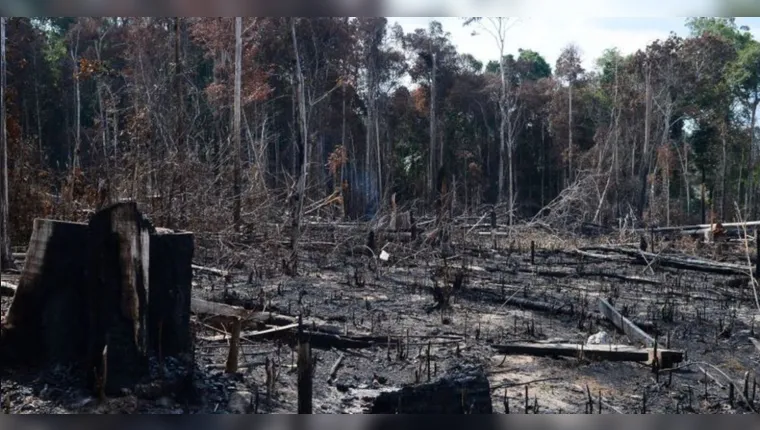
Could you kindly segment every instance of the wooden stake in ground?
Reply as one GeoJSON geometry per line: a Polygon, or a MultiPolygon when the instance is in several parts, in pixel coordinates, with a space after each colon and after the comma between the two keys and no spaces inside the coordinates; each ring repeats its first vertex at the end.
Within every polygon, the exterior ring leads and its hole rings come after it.
{"type": "Polygon", "coordinates": [[[226,364],[226,373],[232,374],[237,372],[238,368],[238,362],[240,338],[241,326],[241,321],[239,317],[233,321],[231,332],[231,336],[228,356],[226,364]]]}
{"type": "Polygon", "coordinates": [[[301,342],[298,348],[297,371],[298,399],[298,414],[312,414],[313,372],[313,363],[310,346],[308,342],[301,342]]]}

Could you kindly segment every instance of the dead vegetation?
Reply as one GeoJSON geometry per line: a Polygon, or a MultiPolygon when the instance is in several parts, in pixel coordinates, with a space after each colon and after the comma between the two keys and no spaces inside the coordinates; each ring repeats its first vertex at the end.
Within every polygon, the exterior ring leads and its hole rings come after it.
{"type": "MultiPolygon", "coordinates": [[[[439,390],[471,393],[464,413],[751,413],[760,410],[757,385],[760,362],[760,308],[756,305],[757,233],[744,226],[734,238],[706,243],[701,235],[620,229],[579,233],[560,232],[539,221],[508,228],[489,221],[489,213],[447,220],[418,218],[411,223],[369,223],[331,222],[305,216],[301,229],[298,277],[282,273],[290,251],[286,225],[262,222],[250,236],[196,234],[192,271],[192,299],[187,302],[192,339],[192,372],[177,354],[161,351],[148,357],[149,367],[140,383],[116,393],[92,388],[85,377],[65,366],[2,369],[2,402],[11,413],[97,412],[244,413],[289,413],[435,412],[434,406],[452,401],[439,390]],[[444,227],[450,232],[446,240],[430,241],[428,234],[444,227]]],[[[30,269],[28,251],[14,253],[24,274],[3,274],[2,313],[4,317],[25,273],[30,269]]],[[[100,374],[108,374],[104,359],[100,374]]]]}

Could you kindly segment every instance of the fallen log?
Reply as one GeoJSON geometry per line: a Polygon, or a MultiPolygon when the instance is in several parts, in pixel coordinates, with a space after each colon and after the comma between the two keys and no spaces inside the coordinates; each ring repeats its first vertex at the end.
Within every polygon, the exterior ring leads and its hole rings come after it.
{"type": "MultiPolygon", "coordinates": [[[[204,317],[202,322],[223,330],[231,326],[235,319],[240,318],[242,327],[273,325],[277,326],[297,326],[298,318],[296,317],[268,312],[247,310],[241,307],[195,298],[191,298],[191,313],[204,317]]],[[[315,331],[321,331],[329,333],[339,333],[339,328],[316,321],[317,320],[304,320],[304,325],[311,328],[315,331]]],[[[266,331],[258,331],[244,332],[240,337],[246,337],[254,333],[258,336],[264,336],[286,330],[278,327],[278,330],[266,331]]],[[[215,336],[203,340],[218,340],[215,336]]]]}
{"type": "Polygon", "coordinates": [[[518,272],[535,274],[540,276],[557,277],[596,277],[616,279],[628,282],[640,283],[652,285],[659,285],[663,283],[659,280],[645,277],[624,275],[599,271],[585,271],[579,272],[575,270],[552,270],[542,269],[520,268],[519,267],[518,272]]]}
{"type": "MultiPolygon", "coordinates": [[[[635,229],[633,231],[640,234],[643,233],[649,233],[651,232],[656,233],[679,232],[683,234],[700,234],[712,228],[713,224],[696,224],[698,225],[679,226],[644,228],[635,229]]],[[[724,229],[742,229],[745,227],[760,226],[760,221],[752,221],[748,222],[723,223],[721,224],[724,229]]]]}
{"type": "MultiPolygon", "coordinates": [[[[543,357],[574,357],[595,360],[651,363],[656,354],[654,348],[641,348],[625,345],[592,345],[565,343],[554,344],[540,343],[517,342],[501,345],[492,345],[492,348],[501,354],[514,355],[529,355],[543,357]]],[[[683,362],[683,352],[681,351],[657,348],[657,356],[659,363],[667,363],[669,368],[671,364],[683,362]]]]}
{"type": "MultiPolygon", "coordinates": [[[[275,333],[291,330],[298,327],[297,323],[287,325],[259,331],[252,331],[244,332],[240,333],[240,339],[249,339],[255,337],[260,337],[275,333]]],[[[230,339],[230,336],[223,334],[218,335],[210,336],[205,336],[199,337],[200,340],[209,341],[220,341],[230,339]]]]}
{"type": "Polygon", "coordinates": [[[580,249],[576,249],[575,252],[576,254],[587,257],[605,261],[626,262],[630,262],[631,260],[629,257],[617,255],[606,255],[598,254],[586,251],[580,249]]]}
{"type": "Polygon", "coordinates": [[[620,330],[628,336],[631,341],[637,342],[649,347],[654,347],[656,343],[655,339],[647,334],[635,324],[620,314],[609,302],[602,298],[599,298],[599,311],[620,330]]]}
{"type": "Polygon", "coordinates": [[[17,289],[17,286],[8,282],[2,281],[0,281],[0,295],[5,296],[12,297],[14,296],[17,289]]]}
{"type": "Polygon", "coordinates": [[[191,268],[195,271],[208,274],[227,278],[230,274],[229,272],[224,270],[213,268],[192,264],[191,268]]]}
{"type": "MultiPolygon", "coordinates": [[[[553,303],[536,301],[518,297],[510,297],[507,301],[500,297],[492,300],[509,305],[516,306],[525,309],[556,314],[571,315],[569,316],[581,315],[581,312],[574,307],[572,303],[568,302],[559,302],[553,303]]],[[[605,316],[601,313],[590,311],[585,311],[582,317],[595,321],[605,320],[605,316]]],[[[656,332],[657,329],[654,323],[650,321],[635,321],[636,325],[651,332],[656,332]]],[[[471,287],[468,291],[478,291],[471,287]]],[[[479,291],[486,292],[486,290],[479,289],[479,291]]]]}
{"type": "Polygon", "coordinates": [[[602,260],[613,261],[630,261],[639,264],[650,264],[640,257],[645,256],[649,261],[655,260],[662,266],[713,273],[726,274],[747,274],[752,270],[749,266],[737,264],[717,262],[690,257],[677,257],[665,254],[658,254],[642,251],[638,249],[630,249],[606,246],[594,246],[590,247],[584,247],[576,250],[579,254],[602,260]],[[588,250],[597,250],[620,253],[634,258],[628,260],[622,260],[620,256],[615,256],[603,255],[586,252],[588,250]]]}
{"type": "Polygon", "coordinates": [[[341,353],[331,368],[328,378],[328,382],[330,385],[335,378],[337,374],[338,369],[342,362],[345,356],[343,353],[341,353]]]}
{"type": "Polygon", "coordinates": [[[239,317],[244,317],[251,312],[241,307],[229,305],[223,303],[213,302],[197,298],[191,298],[191,312],[196,314],[216,316],[239,317]]]}

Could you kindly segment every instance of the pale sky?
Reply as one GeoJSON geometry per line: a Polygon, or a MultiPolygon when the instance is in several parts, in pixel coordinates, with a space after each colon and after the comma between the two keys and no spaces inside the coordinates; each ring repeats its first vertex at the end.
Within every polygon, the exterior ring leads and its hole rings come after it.
{"type": "MultiPolygon", "coordinates": [[[[685,36],[689,33],[684,24],[686,18],[672,17],[655,17],[621,18],[577,16],[574,12],[583,12],[575,9],[564,16],[550,16],[515,18],[518,20],[507,33],[506,54],[517,54],[518,48],[529,49],[536,51],[543,56],[553,69],[557,58],[563,47],[572,42],[580,48],[584,69],[593,70],[596,60],[606,48],[616,47],[625,55],[644,48],[654,40],[667,38],[671,30],[681,36],[685,36]]],[[[387,17],[390,25],[398,22],[407,33],[419,28],[427,28],[432,20],[441,21],[444,31],[451,33],[451,42],[456,46],[459,53],[468,53],[484,63],[498,59],[498,49],[494,38],[481,30],[477,36],[471,36],[472,31],[478,27],[463,27],[462,17],[387,17]]],[[[756,39],[760,40],[760,17],[736,18],[737,26],[748,25],[756,39]]],[[[663,0],[638,0],[638,5],[658,2],[662,4],[663,0]]],[[[563,10],[562,4],[572,4],[572,2],[550,2],[563,10]]],[[[586,3],[595,3],[602,0],[587,0],[586,3]]],[[[693,4],[698,5],[702,1],[692,0],[693,4]]],[[[487,4],[489,0],[480,0],[487,4]]],[[[554,9],[560,15],[562,11],[554,9]]]]}

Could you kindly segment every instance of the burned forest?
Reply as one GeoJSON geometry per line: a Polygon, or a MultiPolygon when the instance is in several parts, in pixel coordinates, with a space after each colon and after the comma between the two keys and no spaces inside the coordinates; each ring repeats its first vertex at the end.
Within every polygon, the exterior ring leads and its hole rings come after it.
{"type": "Polygon", "coordinates": [[[589,68],[581,46],[570,43],[553,59],[528,47],[511,52],[510,30],[529,23],[505,17],[445,18],[445,26],[458,26],[492,46],[493,60],[485,62],[461,51],[441,21],[431,20],[427,28],[404,27],[390,18],[0,17],[0,129],[0,408],[4,414],[280,414],[756,414],[760,412],[760,150],[755,113],[760,103],[760,44],[739,18],[686,18],[684,37],[675,33],[628,53],[611,46],[589,68]]]}

